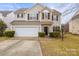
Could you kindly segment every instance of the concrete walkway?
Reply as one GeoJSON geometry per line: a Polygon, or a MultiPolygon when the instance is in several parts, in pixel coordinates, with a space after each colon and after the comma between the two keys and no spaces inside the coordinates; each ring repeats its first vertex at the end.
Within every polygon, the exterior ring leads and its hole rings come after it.
{"type": "Polygon", "coordinates": [[[39,42],[38,40],[5,40],[7,41],[0,42],[0,55],[3,56],[42,56],[42,54],[39,42]]]}

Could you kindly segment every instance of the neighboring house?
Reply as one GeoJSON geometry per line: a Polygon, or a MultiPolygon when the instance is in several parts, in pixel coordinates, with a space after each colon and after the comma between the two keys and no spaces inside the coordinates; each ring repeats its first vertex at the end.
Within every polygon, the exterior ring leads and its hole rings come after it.
{"type": "Polygon", "coordinates": [[[6,28],[12,30],[12,25],[10,24],[14,19],[15,21],[15,16],[14,12],[12,12],[8,14],[7,15],[4,19],[4,22],[5,20],[8,28],[6,28]]]}
{"type": "Polygon", "coordinates": [[[24,36],[28,37],[26,36],[31,37],[37,37],[38,36],[38,32],[45,32],[45,35],[48,35],[49,32],[53,32],[54,31],[58,28],[60,27],[61,29],[61,13],[53,9],[51,9],[47,7],[40,5],[41,4],[37,4],[31,8],[27,8],[19,9],[14,12],[15,16],[15,21],[14,19],[11,23],[12,27],[12,30],[15,30],[15,36],[26,37],[24,36]]]}
{"type": "Polygon", "coordinates": [[[0,15],[0,19],[3,19],[3,16],[1,12],[0,15]]]}
{"type": "MultiPolygon", "coordinates": [[[[7,19],[9,19],[13,20],[10,18],[13,16],[8,17],[8,15],[13,11],[0,11],[0,20],[4,21],[7,25],[8,29],[11,25],[10,24],[10,20],[7,19]],[[10,26],[9,27],[9,25],[10,25],[10,26]]],[[[13,19],[14,19],[14,18],[13,17],[13,19]]]]}
{"type": "Polygon", "coordinates": [[[78,10],[69,22],[69,32],[73,34],[79,34],[79,12],[78,10]]]}

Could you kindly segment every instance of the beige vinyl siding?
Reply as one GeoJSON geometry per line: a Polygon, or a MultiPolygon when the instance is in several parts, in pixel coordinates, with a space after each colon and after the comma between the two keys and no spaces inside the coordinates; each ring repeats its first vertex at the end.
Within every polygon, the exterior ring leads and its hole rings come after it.
{"type": "Polygon", "coordinates": [[[73,34],[79,34],[79,17],[77,18],[76,18],[69,22],[69,32],[71,32],[73,34]]]}

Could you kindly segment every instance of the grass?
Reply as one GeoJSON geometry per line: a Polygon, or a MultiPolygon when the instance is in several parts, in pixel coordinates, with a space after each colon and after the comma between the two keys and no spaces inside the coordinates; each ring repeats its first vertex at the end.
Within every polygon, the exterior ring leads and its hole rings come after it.
{"type": "Polygon", "coordinates": [[[9,38],[7,37],[0,37],[0,42],[5,40],[9,40],[9,38]]]}
{"type": "Polygon", "coordinates": [[[65,33],[64,40],[63,42],[61,39],[62,38],[39,38],[42,51],[43,55],[46,56],[79,56],[79,36],[78,35],[66,34],[65,33]]]}

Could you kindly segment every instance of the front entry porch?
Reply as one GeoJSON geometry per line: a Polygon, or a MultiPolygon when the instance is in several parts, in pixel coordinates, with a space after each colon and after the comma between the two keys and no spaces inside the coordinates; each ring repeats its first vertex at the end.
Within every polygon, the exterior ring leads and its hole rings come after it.
{"type": "Polygon", "coordinates": [[[47,37],[50,31],[51,33],[52,29],[51,31],[52,27],[52,22],[50,21],[41,21],[41,32],[44,32],[47,37]]]}
{"type": "Polygon", "coordinates": [[[48,27],[44,27],[45,36],[46,35],[48,35],[48,27]]]}
{"type": "Polygon", "coordinates": [[[51,33],[51,25],[42,25],[42,32],[44,32],[47,37],[49,34],[50,31],[51,33]]]}

